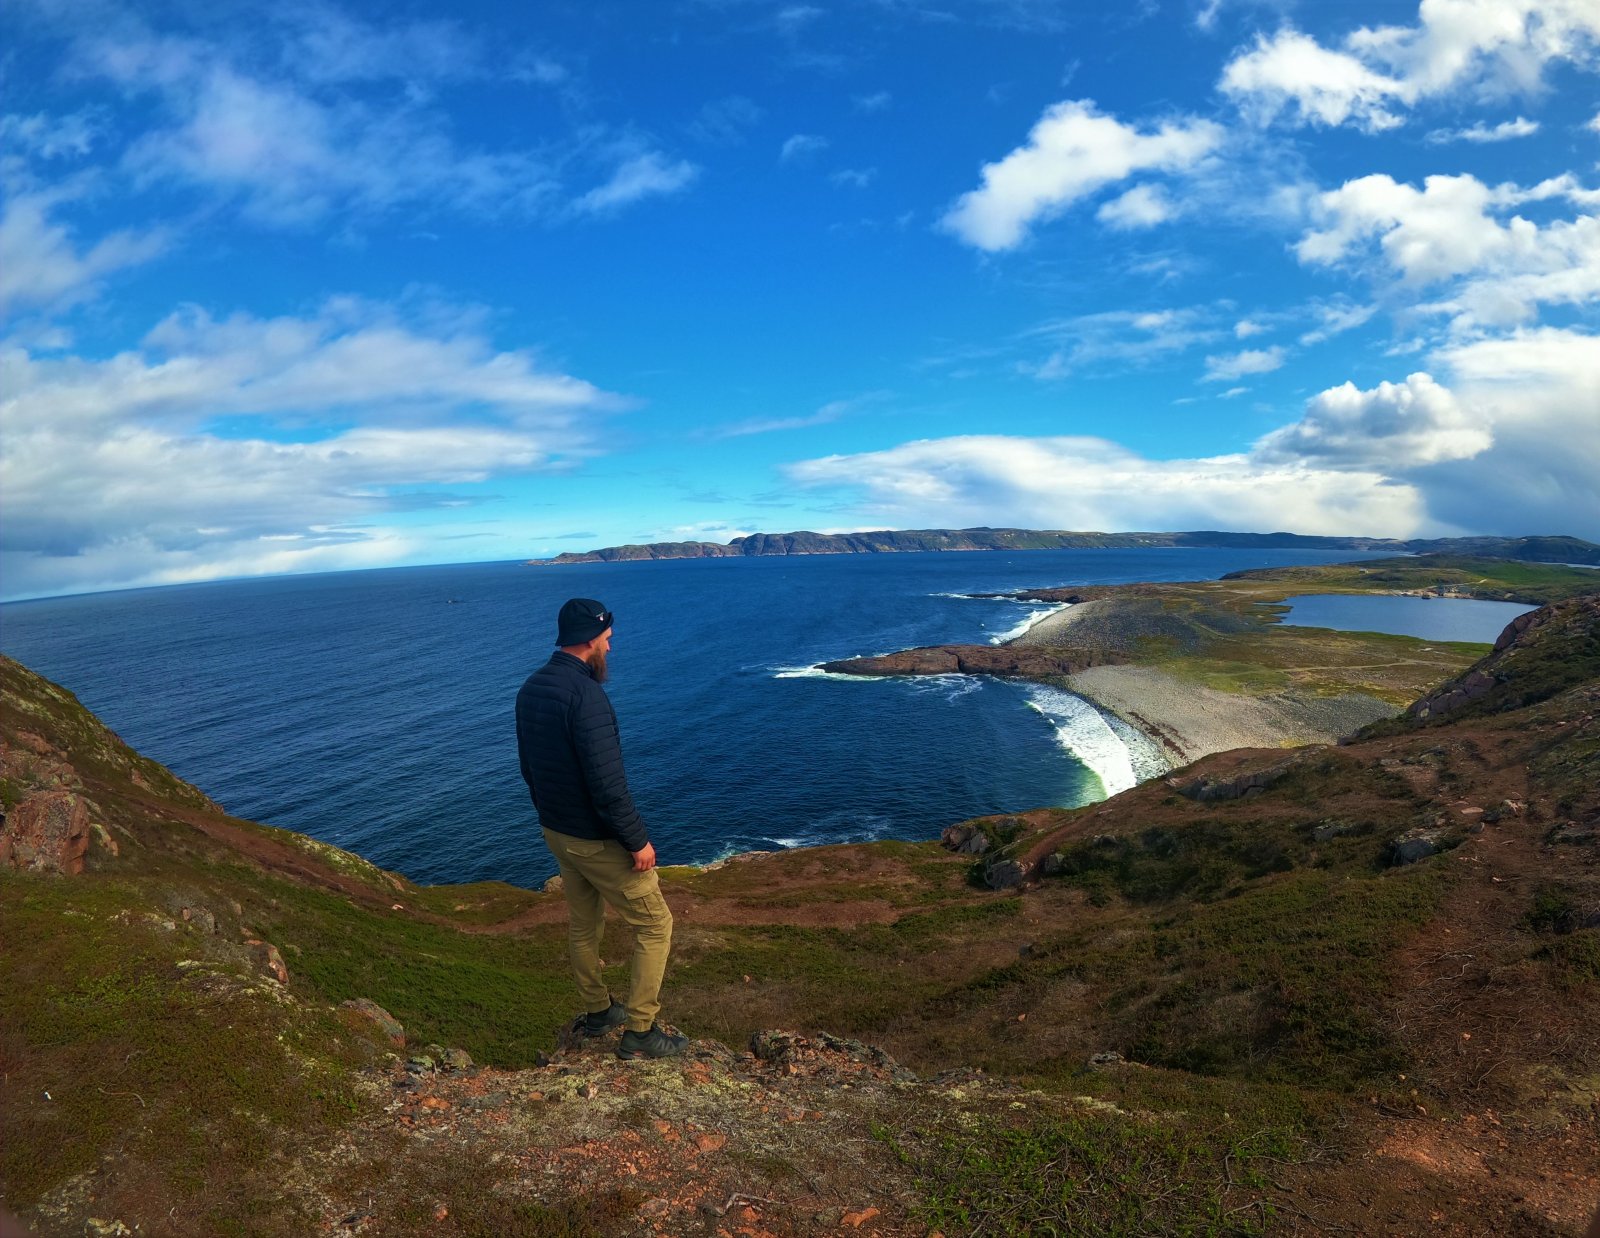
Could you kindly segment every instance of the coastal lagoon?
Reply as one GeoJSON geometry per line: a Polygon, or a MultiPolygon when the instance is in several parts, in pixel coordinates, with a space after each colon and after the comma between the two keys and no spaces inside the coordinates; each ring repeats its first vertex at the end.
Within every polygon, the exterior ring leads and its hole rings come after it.
{"type": "Polygon", "coordinates": [[[1493,643],[1504,629],[1517,616],[1537,608],[1523,604],[1472,599],[1382,595],[1301,595],[1284,599],[1282,604],[1290,608],[1280,621],[1285,625],[1392,634],[1436,641],[1493,643]]]}
{"type": "Polygon", "coordinates": [[[664,863],[703,863],[736,851],[885,838],[929,839],[948,823],[980,814],[1090,802],[1148,772],[1134,737],[1074,697],[1035,686],[964,677],[874,680],[820,675],[819,662],[930,644],[1001,641],[1053,607],[966,595],[1065,585],[1208,579],[1238,569],[1339,561],[1349,552],[1164,548],[741,558],[541,567],[496,563],[240,580],[15,603],[0,608],[0,649],[72,690],[128,742],[196,784],[235,814],[308,833],[424,883],[497,879],[535,886],[553,872],[517,769],[511,707],[521,680],[549,656],[557,607],[569,596],[599,597],[618,614],[609,688],[617,707],[631,784],[664,863]]]}

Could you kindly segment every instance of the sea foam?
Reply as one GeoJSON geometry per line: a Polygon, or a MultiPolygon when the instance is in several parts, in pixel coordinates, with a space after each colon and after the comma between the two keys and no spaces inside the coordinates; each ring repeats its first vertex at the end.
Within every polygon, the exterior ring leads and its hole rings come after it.
{"type": "Polygon", "coordinates": [[[1164,771],[1166,766],[1155,746],[1143,734],[1120,719],[1103,713],[1083,698],[1063,690],[1040,686],[1030,686],[1027,691],[1029,707],[1041,714],[1054,729],[1058,742],[1095,775],[1108,798],[1131,788],[1141,781],[1164,771]]]}
{"type": "Polygon", "coordinates": [[[1024,634],[1038,621],[1068,608],[1071,603],[1061,603],[1031,610],[1020,622],[1000,633],[990,636],[989,644],[999,645],[1024,634]]]}

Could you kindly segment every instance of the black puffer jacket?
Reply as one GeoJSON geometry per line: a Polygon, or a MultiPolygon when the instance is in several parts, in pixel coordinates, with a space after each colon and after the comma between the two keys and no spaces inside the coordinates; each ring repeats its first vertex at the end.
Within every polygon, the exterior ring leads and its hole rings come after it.
{"type": "Polygon", "coordinates": [[[633,803],[624,775],[616,717],[607,695],[584,661],[557,649],[547,664],[527,678],[516,699],[516,726],[520,765],[542,825],[557,832],[587,839],[616,838],[631,853],[648,846],[649,835],[633,803]]]}

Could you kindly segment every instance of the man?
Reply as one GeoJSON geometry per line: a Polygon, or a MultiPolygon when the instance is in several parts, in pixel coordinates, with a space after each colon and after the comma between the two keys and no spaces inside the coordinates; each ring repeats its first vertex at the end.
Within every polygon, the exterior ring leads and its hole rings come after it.
{"type": "Polygon", "coordinates": [[[688,1040],[658,1027],[659,991],[669,952],[673,919],[659,888],[655,850],[630,795],[624,775],[615,713],[603,688],[615,616],[596,600],[575,597],[563,604],[558,616],[558,648],[547,664],[526,679],[515,702],[520,766],[541,822],[544,838],[558,865],[569,910],[569,957],[586,1012],[577,1023],[583,1034],[598,1036],[626,1023],[616,1054],[625,1059],[668,1057],[682,1052],[688,1040]],[[608,903],[635,929],[627,1006],[614,1001],[601,975],[600,947],[608,903]]]}

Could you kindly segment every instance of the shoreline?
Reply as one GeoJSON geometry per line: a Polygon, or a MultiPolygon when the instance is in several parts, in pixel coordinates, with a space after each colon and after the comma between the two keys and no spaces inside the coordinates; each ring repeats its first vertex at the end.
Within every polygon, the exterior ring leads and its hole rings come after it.
{"type": "MultiPolygon", "coordinates": [[[[1174,770],[1211,754],[1239,748],[1293,747],[1319,743],[1334,743],[1363,726],[1401,712],[1395,705],[1364,693],[1322,695],[1293,688],[1258,695],[1221,691],[1154,667],[1123,662],[1111,662],[1073,670],[1060,677],[1061,685],[1102,713],[1114,717],[1144,735],[1174,770]]],[[[1092,628],[1091,638],[1117,645],[1137,636],[1140,626],[1137,615],[1120,615],[1111,598],[1080,601],[1043,617],[1007,644],[1026,648],[1057,649],[1074,644],[1071,634],[1074,627],[1092,628]]]]}

